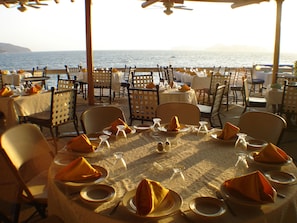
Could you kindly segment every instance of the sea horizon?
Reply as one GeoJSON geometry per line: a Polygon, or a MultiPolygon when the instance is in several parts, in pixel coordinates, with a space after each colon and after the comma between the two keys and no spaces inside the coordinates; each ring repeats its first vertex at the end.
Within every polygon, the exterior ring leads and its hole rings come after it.
{"type": "MultiPolygon", "coordinates": [[[[253,64],[273,64],[273,52],[246,52],[234,51],[196,50],[93,50],[93,64],[94,68],[99,67],[110,67],[121,68],[125,66],[148,67],[156,67],[157,65],[166,66],[171,65],[175,67],[252,67],[253,64]]],[[[77,66],[86,67],[86,50],[69,50],[67,51],[34,51],[22,53],[0,53],[0,70],[17,70],[22,69],[29,70],[37,67],[41,68],[46,67],[49,69],[64,69],[65,64],[72,67],[77,66]]],[[[293,65],[297,59],[297,53],[280,53],[279,64],[288,64],[293,65]]]]}

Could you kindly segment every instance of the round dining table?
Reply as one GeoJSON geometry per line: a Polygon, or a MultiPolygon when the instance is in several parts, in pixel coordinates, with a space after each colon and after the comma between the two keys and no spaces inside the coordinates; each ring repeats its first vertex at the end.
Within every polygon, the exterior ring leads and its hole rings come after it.
{"type": "MultiPolygon", "coordinates": [[[[136,130],[128,134],[126,138],[121,136],[109,136],[110,149],[106,146],[100,147],[93,153],[77,153],[61,149],[55,158],[50,168],[48,179],[48,202],[49,214],[55,214],[62,218],[66,223],[96,222],[138,222],[217,222],[278,223],[297,222],[297,187],[295,183],[285,184],[271,183],[277,192],[286,197],[276,196],[274,203],[252,205],[226,198],[223,206],[225,211],[222,215],[205,217],[194,213],[190,206],[193,200],[199,197],[211,197],[216,198],[216,192],[220,190],[222,184],[227,180],[239,175],[238,169],[234,167],[238,157],[233,140],[223,141],[216,138],[218,129],[213,129],[207,133],[198,133],[194,126],[184,126],[183,131],[176,133],[168,132],[162,128],[154,129],[134,126],[136,130]],[[97,184],[107,185],[114,189],[114,197],[103,202],[93,202],[80,196],[80,191],[85,189],[85,184],[72,184],[55,180],[55,174],[72,160],[82,155],[93,165],[101,166],[108,172],[108,176],[97,184]],[[174,212],[154,217],[142,217],[131,211],[131,204],[127,201],[127,197],[138,185],[142,179],[149,179],[159,182],[165,187],[178,194],[182,202],[178,206],[179,199],[172,201],[177,203],[178,207],[174,212]],[[118,172],[114,154],[121,151],[127,166],[126,170],[118,172]],[[161,152],[156,148],[161,145],[169,145],[168,150],[161,152]],[[182,171],[178,178],[172,177],[176,168],[182,171]]],[[[297,172],[296,167],[292,161],[286,165],[278,166],[277,170],[287,172],[296,176],[297,172]]],[[[249,161],[249,168],[245,170],[248,174],[260,168],[249,161]]],[[[97,138],[100,133],[89,136],[93,143],[98,144],[97,138]]],[[[264,174],[274,169],[268,166],[260,169],[264,174]]]]}

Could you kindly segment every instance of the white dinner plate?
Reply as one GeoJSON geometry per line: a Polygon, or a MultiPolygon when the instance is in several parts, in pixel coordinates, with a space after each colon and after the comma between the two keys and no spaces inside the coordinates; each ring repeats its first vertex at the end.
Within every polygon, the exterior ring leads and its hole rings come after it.
{"type": "Polygon", "coordinates": [[[168,124],[164,124],[166,125],[163,125],[159,127],[158,128],[159,131],[169,133],[173,133],[175,134],[180,133],[184,133],[189,131],[189,129],[190,131],[192,127],[187,125],[181,124],[180,123],[181,128],[176,131],[174,131],[168,130],[168,124]]]}
{"type": "Polygon", "coordinates": [[[146,125],[144,124],[140,125],[142,124],[135,126],[132,127],[136,130],[138,130],[142,131],[151,129],[151,125],[146,125]]]}
{"type": "Polygon", "coordinates": [[[182,204],[182,198],[175,192],[171,190],[169,190],[169,192],[166,197],[163,201],[158,208],[157,208],[151,213],[145,216],[141,216],[137,214],[137,209],[135,204],[135,200],[134,200],[136,192],[136,189],[133,190],[126,193],[123,199],[123,204],[127,209],[127,210],[136,215],[142,217],[150,218],[167,216],[178,211],[180,208],[182,204]]]}
{"type": "Polygon", "coordinates": [[[255,164],[260,167],[262,167],[268,169],[272,169],[279,168],[285,165],[290,165],[288,164],[292,163],[292,159],[289,155],[288,158],[288,160],[286,162],[282,163],[271,163],[259,162],[254,160],[254,155],[259,152],[254,151],[250,153],[249,153],[247,157],[247,161],[253,164],[255,164]]]}
{"type": "Polygon", "coordinates": [[[94,178],[87,179],[82,181],[64,181],[58,180],[56,181],[66,186],[73,187],[78,187],[87,186],[100,183],[101,182],[105,180],[108,176],[108,171],[104,168],[100,166],[94,165],[92,165],[94,168],[100,172],[101,172],[101,176],[98,176],[100,177],[94,179],[94,178]]]}
{"type": "MultiPolygon", "coordinates": [[[[230,191],[222,184],[220,189],[222,196],[226,199],[227,199],[231,202],[239,205],[248,206],[258,207],[259,206],[272,203],[273,202],[260,202],[254,201],[245,197],[242,195],[238,193],[231,191],[230,191]]],[[[273,197],[275,201],[275,199],[277,194],[275,189],[273,187],[273,197]]]]}
{"type": "Polygon", "coordinates": [[[107,185],[99,184],[95,184],[97,185],[93,185],[85,187],[81,190],[80,195],[83,200],[91,202],[105,202],[111,200],[115,195],[115,189],[112,187],[107,185]]]}
{"type": "MultiPolygon", "coordinates": [[[[108,128],[105,128],[102,132],[107,135],[110,136],[112,136],[113,135],[114,137],[113,133],[109,130],[110,128],[111,127],[106,127],[108,128]]],[[[125,133],[128,134],[132,134],[136,133],[136,129],[135,128],[131,128],[131,132],[129,133],[125,133]]]]}
{"type": "Polygon", "coordinates": [[[200,216],[207,217],[217,217],[223,215],[226,211],[225,203],[223,201],[216,198],[210,197],[200,197],[193,199],[189,204],[190,209],[196,214],[200,216]]]}
{"type": "Polygon", "coordinates": [[[210,135],[212,139],[219,142],[228,143],[235,143],[237,139],[237,137],[232,138],[234,139],[225,140],[218,138],[218,135],[220,135],[222,131],[223,130],[213,130],[210,135]]]}
{"type": "Polygon", "coordinates": [[[99,147],[98,149],[99,143],[100,142],[92,141],[91,142],[92,146],[94,147],[94,151],[92,152],[82,152],[76,151],[69,149],[68,150],[66,146],[64,146],[64,148],[59,151],[60,154],[64,153],[78,157],[80,156],[85,157],[91,157],[97,154],[95,153],[101,150],[100,149],[99,147]]]}
{"type": "Polygon", "coordinates": [[[266,172],[265,175],[269,181],[279,184],[285,185],[292,184],[296,182],[296,178],[293,174],[285,172],[279,171],[268,171],[270,172],[266,172]]]}

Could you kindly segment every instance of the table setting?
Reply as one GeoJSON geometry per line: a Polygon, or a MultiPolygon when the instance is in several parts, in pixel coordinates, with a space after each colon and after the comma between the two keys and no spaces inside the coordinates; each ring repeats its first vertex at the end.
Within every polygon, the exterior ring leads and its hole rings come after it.
{"type": "MultiPolygon", "coordinates": [[[[267,143],[261,147],[252,150],[248,148],[248,135],[240,140],[240,129],[230,123],[226,124],[217,135],[221,140],[211,138],[214,130],[209,127],[208,123],[202,123],[198,126],[193,126],[184,132],[177,131],[174,135],[159,129],[162,125],[160,119],[156,119],[152,126],[133,133],[128,132],[116,138],[117,131],[124,131],[129,128],[135,129],[117,120],[113,121],[117,128],[116,132],[111,135],[107,135],[103,132],[90,135],[83,139],[91,142],[96,141],[98,146],[102,140],[100,136],[105,135],[104,140],[108,142],[103,144],[97,152],[95,148],[92,156],[81,154],[67,154],[73,157],[62,165],[56,162],[52,164],[49,175],[49,213],[58,215],[67,222],[79,222],[83,221],[94,222],[201,222],[283,222],[296,218],[295,214],[297,189],[296,180],[297,169],[293,162],[288,161],[290,156],[281,149],[271,143],[267,143]],[[69,182],[61,184],[57,179],[64,172],[68,173],[74,161],[91,169],[99,166],[102,176],[99,181],[86,185],[73,186],[69,182]],[[273,157],[280,154],[285,157],[285,161],[278,163],[279,168],[261,169],[253,160],[249,160],[248,156],[255,152],[270,162],[273,157]],[[244,168],[238,165],[239,154],[245,154],[243,159],[244,168]],[[274,153],[266,153],[274,148],[274,153]],[[118,125],[125,127],[119,130],[118,125]],[[232,142],[224,143],[231,138],[232,142]],[[204,125],[203,131],[199,128],[204,125]]],[[[179,123],[178,117],[173,116],[170,122],[165,124],[169,128],[177,130],[184,124],[179,123]]],[[[55,161],[61,156],[65,157],[65,153],[58,152],[55,161]]]]}

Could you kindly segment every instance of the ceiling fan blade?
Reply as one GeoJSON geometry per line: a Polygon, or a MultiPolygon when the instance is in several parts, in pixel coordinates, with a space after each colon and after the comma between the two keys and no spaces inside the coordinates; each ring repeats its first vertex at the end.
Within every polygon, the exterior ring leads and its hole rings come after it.
{"type": "Polygon", "coordinates": [[[194,9],[190,8],[186,8],[188,7],[181,5],[183,6],[175,6],[172,8],[179,9],[188,10],[192,11],[194,9]]]}
{"type": "Polygon", "coordinates": [[[149,0],[143,3],[142,4],[141,6],[144,8],[145,8],[157,2],[160,2],[162,0],[149,0]]]}
{"type": "Polygon", "coordinates": [[[232,9],[240,7],[245,6],[252,4],[257,4],[258,2],[258,4],[265,1],[270,1],[268,0],[247,0],[245,1],[241,0],[237,0],[239,1],[235,1],[231,6],[232,9]]]}

